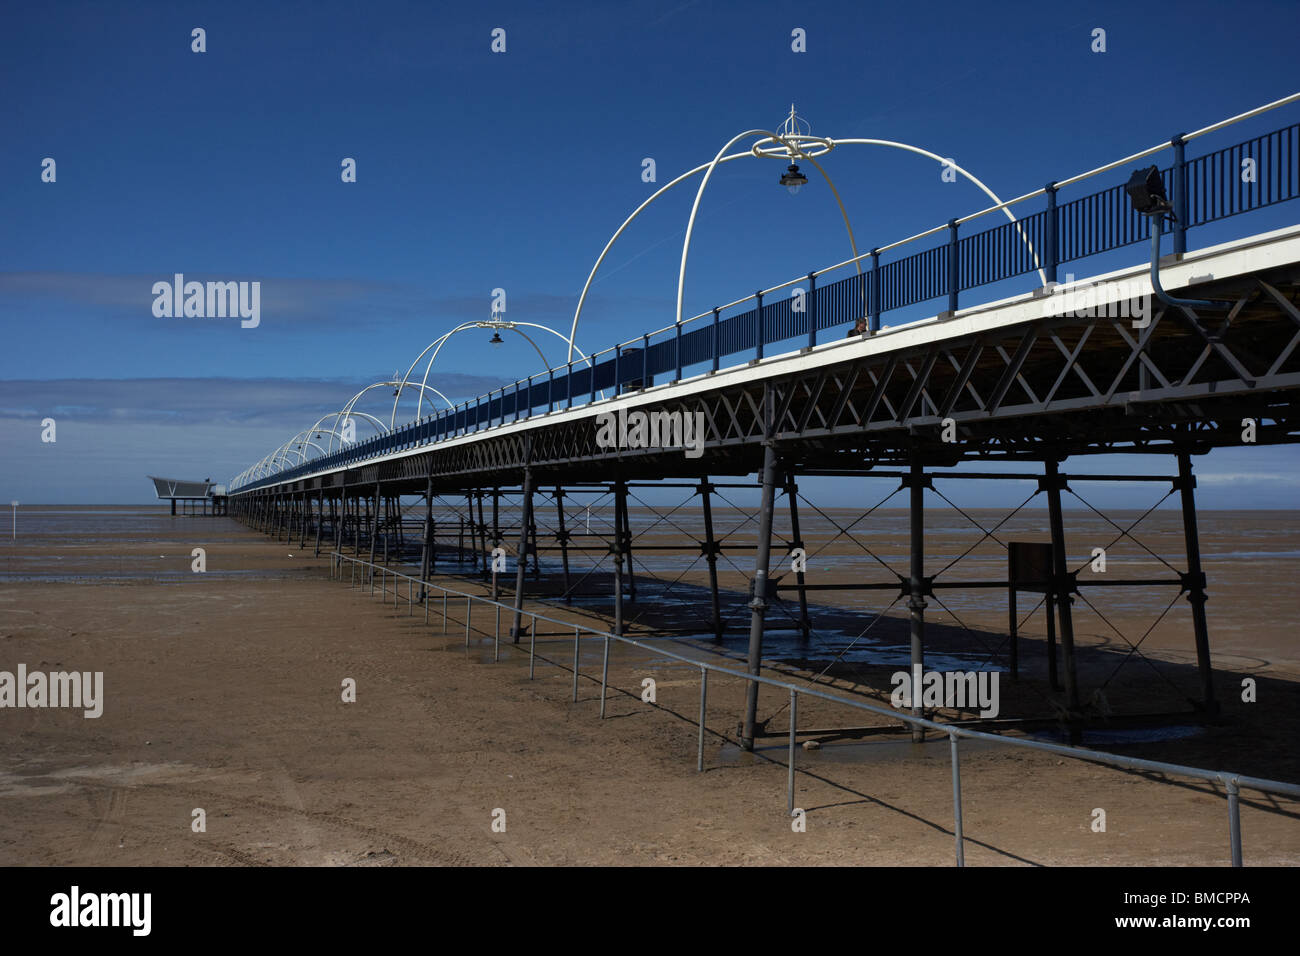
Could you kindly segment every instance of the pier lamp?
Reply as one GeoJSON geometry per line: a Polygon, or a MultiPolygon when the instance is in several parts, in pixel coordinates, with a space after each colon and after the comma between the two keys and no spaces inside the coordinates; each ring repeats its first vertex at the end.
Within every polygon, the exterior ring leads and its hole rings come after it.
{"type": "Polygon", "coordinates": [[[504,343],[498,331],[494,331],[492,338],[489,340],[489,344],[494,347],[498,347],[504,343]]]}
{"type": "Polygon", "coordinates": [[[780,179],[780,185],[785,186],[792,196],[797,195],[801,188],[808,183],[807,177],[802,174],[796,164],[791,163],[780,179]]]}

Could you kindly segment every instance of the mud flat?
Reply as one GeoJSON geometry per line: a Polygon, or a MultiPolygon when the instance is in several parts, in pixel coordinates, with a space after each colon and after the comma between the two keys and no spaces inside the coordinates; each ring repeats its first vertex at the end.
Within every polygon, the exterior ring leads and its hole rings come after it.
{"type": "MultiPolygon", "coordinates": [[[[896,733],[849,741],[827,736],[820,751],[800,751],[795,804],[807,810],[807,832],[793,833],[785,809],[784,739],[773,736],[752,756],[731,743],[743,696],[741,684],[711,678],[704,773],[695,772],[696,669],[618,650],[612,660],[608,719],[598,720],[600,644],[583,648],[579,702],[570,702],[572,639],[559,626],[540,631],[536,680],[528,681],[526,646],[502,645],[502,662],[493,665],[493,617],[475,613],[466,650],[463,606],[452,604],[445,636],[438,605],[428,627],[421,612],[328,579],[327,562],[220,518],[163,519],[147,512],[144,518],[86,515],[67,519],[92,530],[106,520],[131,528],[130,534],[20,534],[0,558],[0,668],[104,672],[103,715],[93,720],[72,709],[0,709],[0,865],[231,865],[789,864],[950,865],[953,855],[951,794],[946,740],[914,746],[896,733]],[[657,681],[657,707],[641,703],[641,680],[657,681]],[[206,573],[190,571],[194,546],[206,547],[206,573]],[[344,679],[356,681],[356,703],[341,700],[344,679]],[[204,811],[206,833],[191,828],[197,809],[204,811]]],[[[1152,778],[997,745],[962,746],[967,864],[1221,864],[1227,862],[1227,818],[1222,792],[1188,780],[1171,785],[1152,778]],[[1091,830],[1094,808],[1106,809],[1106,833],[1091,830]]],[[[1295,578],[1275,582],[1292,603],[1271,615],[1211,566],[1212,624],[1242,616],[1217,660],[1226,713],[1222,724],[1139,744],[1097,743],[1134,755],[1299,780],[1295,743],[1300,703],[1295,676],[1295,578]],[[1258,678],[1260,703],[1242,706],[1226,693],[1243,673],[1258,678]]],[[[1243,791],[1242,828],[1247,864],[1300,862],[1300,805],[1243,791]]],[[[800,706],[800,727],[863,725],[861,714],[810,700],[800,706]]],[[[786,727],[777,695],[765,695],[759,708],[778,733],[786,727]]],[[[873,691],[846,674],[835,683],[844,693],[873,691]]],[[[1191,647],[1152,649],[1177,664],[1191,647]]],[[[1246,574],[1253,589],[1271,565],[1264,563],[1246,574]]],[[[1207,552],[1214,553],[1216,531],[1203,529],[1207,552]]]]}

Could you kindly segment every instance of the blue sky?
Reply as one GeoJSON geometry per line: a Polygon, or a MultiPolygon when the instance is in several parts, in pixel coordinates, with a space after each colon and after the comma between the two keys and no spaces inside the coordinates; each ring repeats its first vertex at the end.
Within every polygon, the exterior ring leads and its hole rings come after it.
{"type": "MultiPolygon", "coordinates": [[[[820,135],[899,139],[954,158],[1004,196],[1018,194],[1296,91],[1293,45],[1300,9],[1290,2],[1152,4],[669,3],[661,4],[74,4],[10,5],[0,24],[0,327],[0,497],[33,501],[143,501],[145,472],[226,478],[369,383],[407,365],[431,340],[460,321],[488,318],[493,288],[506,289],[508,318],[567,328],[585,277],[609,235],[656,186],[709,158],[737,131],[780,124],[792,101],[820,135]],[[155,318],[151,286],[179,272],[196,279],[261,281],[262,324],[242,330],[236,320],[155,318]],[[56,445],[39,442],[41,418],[59,421],[56,445]],[[357,182],[340,181],[342,158],[357,160],[357,182]],[[192,28],[206,30],[206,53],[191,52],[192,28]],[[43,158],[56,159],[57,182],[41,182],[43,158]],[[807,53],[791,51],[792,29],[806,30],[807,53]],[[658,184],[642,182],[643,159],[655,159],[658,184]],[[490,51],[495,27],[506,29],[506,53],[490,51]],[[1106,53],[1091,52],[1095,27],[1106,29],[1106,53]]],[[[704,198],[692,246],[685,310],[689,315],[849,257],[838,209],[818,181],[793,198],[776,185],[779,164],[745,160],[720,169],[704,198]]],[[[672,323],[678,262],[693,189],[672,192],[636,222],[606,260],[579,328],[578,345],[591,351],[672,323]]],[[[885,244],[988,205],[972,185],[942,182],[933,163],[901,152],[846,147],[824,160],[851,212],[860,248],[885,244]]],[[[1211,455],[1201,496],[1208,506],[1296,506],[1295,453],[1261,448],[1211,455]]],[[[440,358],[432,380],[455,400],[538,370],[537,355],[519,338],[489,352],[485,332],[458,336],[440,358]]],[[[1225,225],[1226,236],[1295,222],[1295,203],[1225,225]]],[[[1213,141],[1210,149],[1298,119],[1292,106],[1213,141]]],[[[1143,260],[1135,246],[1099,269],[1143,260]]]]}

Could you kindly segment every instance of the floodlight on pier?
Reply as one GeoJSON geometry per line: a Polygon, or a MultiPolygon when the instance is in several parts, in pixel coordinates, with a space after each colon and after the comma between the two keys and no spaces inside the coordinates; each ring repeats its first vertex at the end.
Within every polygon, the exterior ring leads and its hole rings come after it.
{"type": "MultiPolygon", "coordinates": [[[[1154,294],[1164,304],[1175,307],[1226,310],[1232,307],[1234,303],[1222,301],[1183,299],[1174,297],[1165,292],[1159,276],[1160,244],[1162,226],[1166,217],[1174,218],[1174,205],[1169,199],[1158,167],[1153,165],[1133,172],[1125,186],[1125,190],[1136,212],[1148,217],[1150,224],[1151,247],[1150,266],[1150,278],[1154,294]]],[[[1218,342],[1218,335],[1199,328],[1199,323],[1195,323],[1209,343],[1218,342]]]]}
{"type": "Polygon", "coordinates": [[[1147,168],[1134,171],[1125,187],[1126,192],[1136,212],[1151,216],[1173,215],[1173,205],[1169,200],[1158,167],[1153,165],[1147,168]]]}

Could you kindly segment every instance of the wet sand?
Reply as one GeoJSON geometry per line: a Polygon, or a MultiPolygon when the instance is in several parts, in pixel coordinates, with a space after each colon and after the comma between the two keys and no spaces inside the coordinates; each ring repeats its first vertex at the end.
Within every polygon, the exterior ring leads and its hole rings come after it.
{"type": "MultiPolygon", "coordinates": [[[[329,580],[327,562],[222,518],[169,518],[70,515],[77,529],[117,523],[93,542],[25,526],[0,556],[0,669],[104,671],[106,701],[99,720],[65,710],[5,709],[0,778],[0,864],[328,865],[731,864],[950,865],[954,854],[947,741],[914,745],[896,731],[848,741],[828,732],[819,751],[800,750],[795,804],[807,810],[807,832],[792,832],[785,806],[785,701],[765,691],[759,706],[773,733],[752,756],[733,743],[744,690],[739,682],[711,678],[704,773],[695,772],[697,670],[617,648],[611,660],[608,718],[598,720],[601,644],[583,647],[579,702],[570,702],[572,635],[547,625],[539,634],[537,679],[528,681],[527,646],[502,643],[501,663],[493,664],[493,618],[476,613],[466,650],[463,609],[452,602],[446,636],[437,611],[427,627],[421,610],[329,580]],[[206,548],[207,573],[190,572],[192,547],[206,548]],[[647,675],[657,681],[657,706],[639,699],[647,675]],[[356,703],[340,700],[343,679],[356,680],[356,703]],[[196,807],[206,811],[206,833],[190,828],[196,807]],[[506,832],[493,832],[494,810],[505,811],[506,832]]],[[[1226,803],[1210,785],[1153,778],[1001,746],[967,743],[961,759],[968,864],[1221,864],[1227,861],[1226,803]],[[1107,832],[1091,831],[1094,807],[1107,810],[1107,832]]],[[[1225,719],[1203,732],[1191,721],[1172,721],[1189,735],[1137,744],[1097,743],[1124,753],[1296,781],[1300,775],[1293,743],[1300,719],[1295,643],[1297,577],[1284,558],[1256,564],[1236,558],[1207,563],[1211,584],[1211,634],[1225,719]],[[1259,704],[1243,705],[1230,692],[1243,675],[1259,680],[1259,704]]],[[[1242,826],[1247,864],[1300,861],[1300,804],[1244,792],[1242,826]]],[[[1247,553],[1252,538],[1281,521],[1254,515],[1201,526],[1207,554],[1247,553]]],[[[1194,656],[1186,625],[1150,636],[1141,648],[1182,681],[1194,656]]],[[[800,705],[801,729],[890,724],[835,705],[805,699],[800,705]]],[[[837,692],[877,695],[888,663],[865,662],[834,677],[837,692]]],[[[1116,686],[1114,705],[1138,704],[1162,682],[1142,662],[1116,686]]],[[[559,619],[591,619],[594,607],[552,611],[559,619]]],[[[1120,610],[1117,623],[1139,625],[1146,610],[1120,610]]],[[[1006,619],[991,607],[971,618],[1006,619]]],[[[648,577],[640,604],[653,604],[648,577]]],[[[1026,661],[1042,656],[1027,639],[1026,661]]]]}

